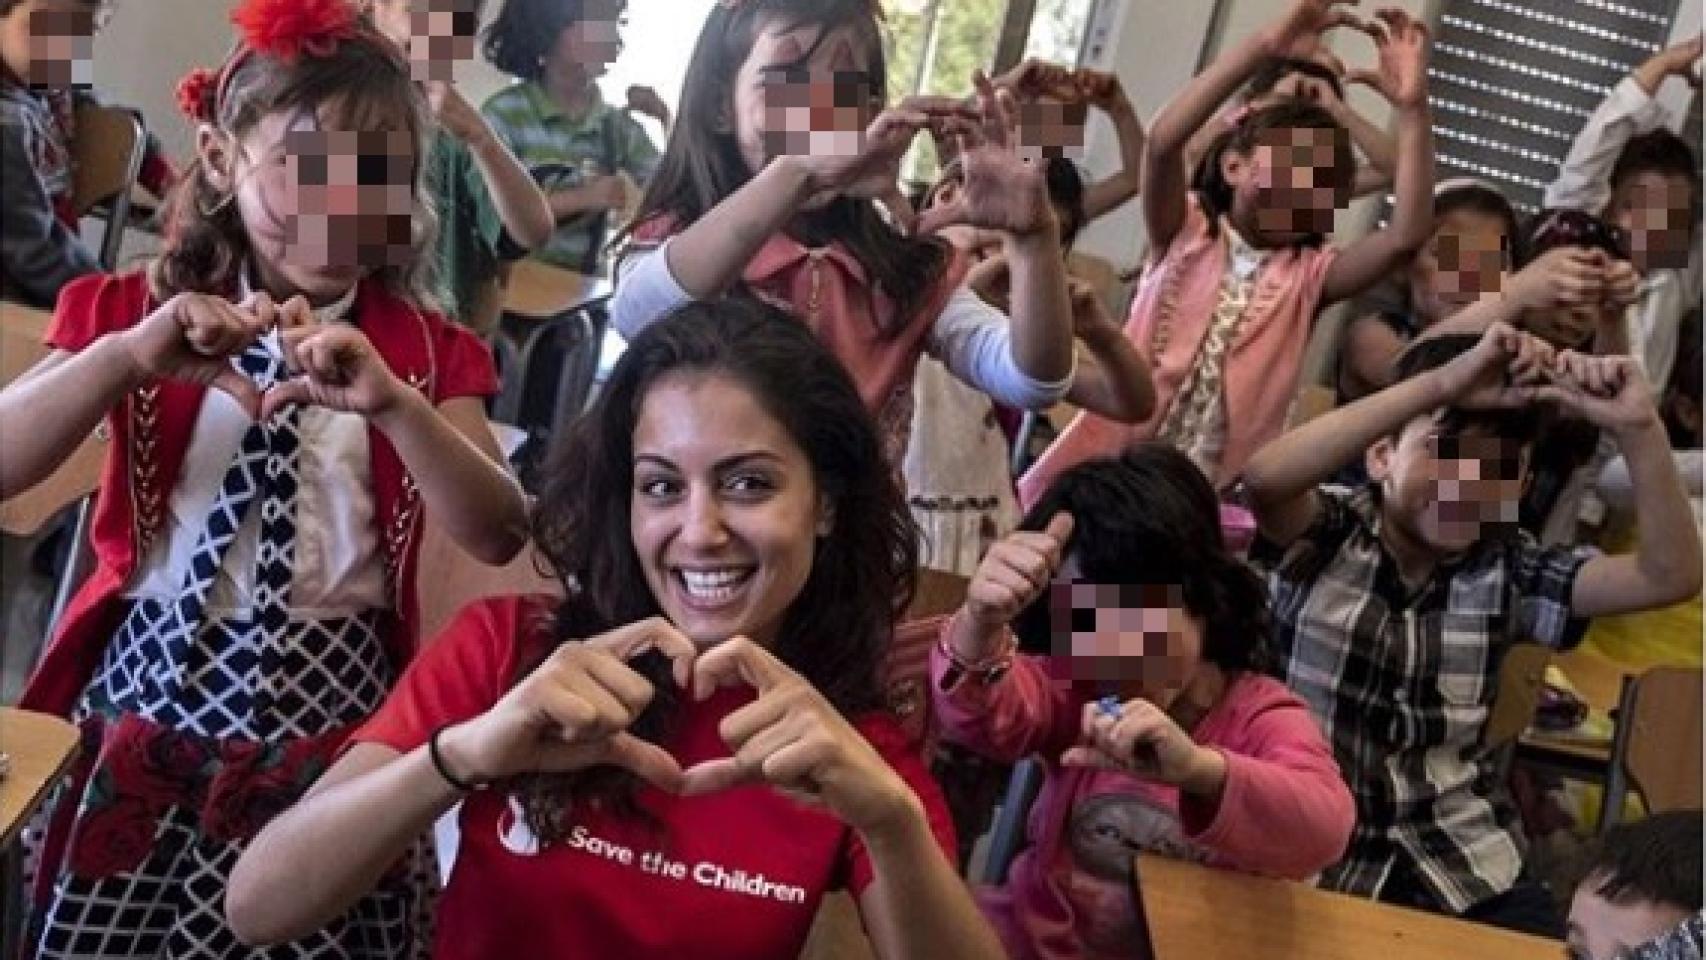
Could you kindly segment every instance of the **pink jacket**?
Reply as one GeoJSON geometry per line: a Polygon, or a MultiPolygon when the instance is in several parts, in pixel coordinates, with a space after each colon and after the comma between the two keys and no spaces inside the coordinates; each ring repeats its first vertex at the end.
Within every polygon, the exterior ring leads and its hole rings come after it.
{"type": "MultiPolygon", "coordinates": [[[[1124,332],[1150,365],[1157,398],[1154,413],[1144,424],[1125,425],[1081,412],[1019,482],[1020,500],[1027,511],[1060,474],[1089,459],[1118,454],[1126,445],[1154,436],[1191,373],[1215,312],[1228,262],[1225,233],[1210,233],[1210,223],[1193,194],[1186,223],[1159,261],[1149,264],[1132,306],[1124,332]]],[[[1326,275],[1338,252],[1331,247],[1282,249],[1268,252],[1257,274],[1255,287],[1236,341],[1229,349],[1224,367],[1224,396],[1227,430],[1219,473],[1210,479],[1218,489],[1232,482],[1257,449],[1283,432],[1315,316],[1321,307],[1326,275]]]]}
{"type": "Polygon", "coordinates": [[[1027,820],[1028,845],[1012,863],[1004,888],[980,888],[978,899],[1014,960],[1056,960],[1060,958],[1141,958],[1128,879],[1133,854],[1140,849],[1251,872],[1304,880],[1342,857],[1354,823],[1354,804],[1328,746],[1304,704],[1278,681],[1262,675],[1239,674],[1192,734],[1198,742],[1216,748],[1227,758],[1227,783],[1218,807],[1180,795],[1177,789],[1112,771],[1058,765],[1059,756],[1077,741],[1082,706],[1089,696],[1075,691],[1049,658],[1019,656],[1008,676],[990,687],[963,679],[947,692],[941,688],[947,660],[936,649],[931,657],[934,707],[942,736],[992,758],[1013,762],[1035,752],[1046,763],[1046,780],[1027,820]]]}

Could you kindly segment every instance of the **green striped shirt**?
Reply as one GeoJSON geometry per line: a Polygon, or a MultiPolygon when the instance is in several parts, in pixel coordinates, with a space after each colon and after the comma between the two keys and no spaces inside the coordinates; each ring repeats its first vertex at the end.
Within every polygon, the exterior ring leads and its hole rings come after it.
{"type": "MultiPolygon", "coordinates": [[[[481,109],[490,124],[547,193],[580,185],[592,176],[625,172],[643,186],[655,170],[661,155],[638,122],[623,110],[615,109],[600,99],[581,117],[566,114],[540,83],[519,82],[491,96],[481,109]]],[[[603,265],[600,248],[605,239],[604,217],[585,213],[561,222],[549,242],[533,253],[537,259],[572,270],[595,273],[603,265]]]]}

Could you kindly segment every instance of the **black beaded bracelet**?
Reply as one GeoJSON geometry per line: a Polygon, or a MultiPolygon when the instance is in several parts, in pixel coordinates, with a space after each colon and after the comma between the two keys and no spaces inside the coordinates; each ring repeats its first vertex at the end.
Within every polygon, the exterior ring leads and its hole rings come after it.
{"type": "Polygon", "coordinates": [[[428,739],[429,756],[436,771],[446,782],[459,791],[465,793],[475,792],[486,788],[486,783],[470,783],[459,778],[450,771],[441,753],[440,738],[450,725],[446,725],[435,729],[428,739]]]}

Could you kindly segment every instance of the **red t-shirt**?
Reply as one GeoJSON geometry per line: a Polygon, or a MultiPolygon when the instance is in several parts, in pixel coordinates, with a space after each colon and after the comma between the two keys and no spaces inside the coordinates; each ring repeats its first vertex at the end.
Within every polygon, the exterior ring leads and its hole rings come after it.
{"type": "MultiPolygon", "coordinates": [[[[657,823],[640,823],[593,810],[570,816],[564,841],[541,849],[514,800],[499,791],[475,793],[461,807],[459,853],[439,906],[435,955],[440,960],[534,956],[757,960],[798,956],[825,891],[846,887],[857,896],[872,881],[872,865],[857,835],[828,812],[803,806],[760,784],[695,798],[681,798],[644,786],[636,798],[657,823]]],[[[541,652],[543,618],[553,600],[506,596],[466,607],[412,664],[387,702],[353,740],[384,744],[405,753],[418,747],[440,726],[473,718],[493,706],[511,686],[519,661],[541,652]]],[[[874,714],[854,724],[922,799],[930,826],[946,857],[955,851],[953,827],[939,789],[893,718],[874,714]]],[[[753,699],[751,691],[725,690],[701,704],[685,705],[669,750],[684,767],[730,753],[716,731],[721,718],[753,699]]]]}

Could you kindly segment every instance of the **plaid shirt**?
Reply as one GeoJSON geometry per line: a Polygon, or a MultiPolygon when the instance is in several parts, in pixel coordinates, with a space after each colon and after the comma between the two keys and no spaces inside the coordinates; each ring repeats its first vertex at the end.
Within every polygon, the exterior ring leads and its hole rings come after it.
{"type": "MultiPolygon", "coordinates": [[[[582,185],[592,174],[611,175],[625,171],[637,184],[644,186],[657,168],[661,156],[639,123],[625,111],[613,108],[599,98],[585,115],[575,118],[565,113],[547,91],[537,82],[520,82],[500,91],[487,100],[481,111],[499,138],[505,142],[547,194],[582,185]]],[[[533,254],[536,258],[563,268],[594,273],[600,262],[606,217],[583,213],[560,223],[550,240],[533,254]]]]}
{"type": "Polygon", "coordinates": [[[1345,859],[1322,875],[1324,887],[1364,896],[1378,895],[1398,857],[1406,858],[1443,907],[1457,913],[1514,885],[1523,864],[1514,834],[1515,813],[1496,781],[1490,756],[1481,743],[1504,652],[1515,642],[1529,640],[1558,649],[1578,644],[1588,624],[1569,612],[1575,576],[1591,554],[1570,548],[1541,548],[1526,533],[1483,539],[1463,555],[1440,563],[1420,590],[1407,591],[1379,537],[1380,518],[1373,488],[1352,492],[1327,486],[1319,492],[1320,515],[1312,528],[1276,558],[1269,544],[1276,647],[1286,683],[1306,702],[1323,726],[1358,804],[1358,821],[1345,859]]]}

